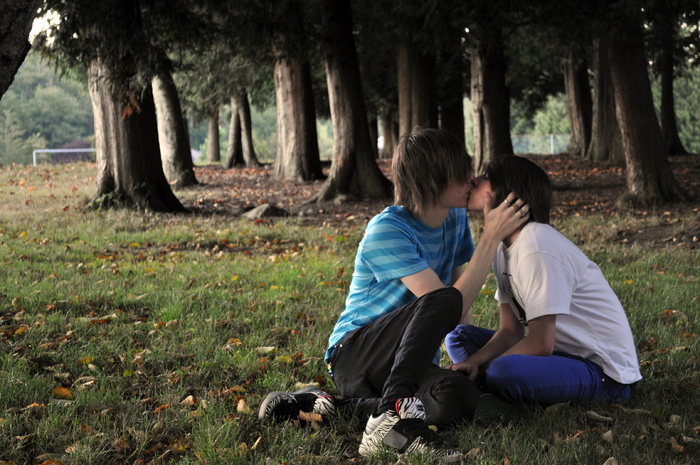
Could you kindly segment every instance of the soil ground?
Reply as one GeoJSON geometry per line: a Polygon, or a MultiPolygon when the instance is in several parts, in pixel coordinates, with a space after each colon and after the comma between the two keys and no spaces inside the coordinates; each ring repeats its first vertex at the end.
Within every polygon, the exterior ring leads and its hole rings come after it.
{"type": "MultiPolygon", "coordinates": [[[[391,199],[367,199],[337,203],[316,203],[312,200],[322,187],[323,181],[301,183],[278,180],[272,177],[272,166],[226,169],[212,165],[194,168],[200,184],[176,192],[184,204],[196,214],[213,214],[224,217],[236,217],[262,204],[270,204],[296,216],[303,224],[322,225],[341,224],[346,221],[366,221],[391,203],[391,199]]],[[[555,155],[525,155],[542,167],[550,176],[554,190],[552,212],[554,216],[597,214],[614,217],[627,208],[618,205],[617,200],[625,189],[625,167],[607,163],[593,162],[567,154],[555,155]]],[[[643,228],[620,232],[620,241],[662,245],[670,241],[684,243],[691,247],[697,247],[700,228],[698,211],[700,206],[700,155],[673,156],[669,160],[675,176],[690,198],[691,202],[662,205],[647,209],[634,209],[628,212],[639,217],[658,215],[666,220],[646,223],[643,228]]],[[[378,160],[378,164],[387,177],[391,178],[390,160],[378,160]]]]}

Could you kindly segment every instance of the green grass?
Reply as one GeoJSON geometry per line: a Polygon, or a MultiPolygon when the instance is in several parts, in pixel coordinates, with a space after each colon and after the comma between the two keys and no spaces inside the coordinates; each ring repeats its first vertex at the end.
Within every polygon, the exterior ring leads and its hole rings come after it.
{"type": "MultiPolygon", "coordinates": [[[[150,463],[172,461],[184,463],[357,463],[357,448],[366,419],[343,412],[334,424],[317,430],[259,423],[256,414],[261,398],[270,390],[293,389],[297,383],[316,382],[335,394],[322,360],[329,334],[343,306],[362,226],[307,227],[290,220],[261,224],[218,217],[156,215],[124,211],[92,212],[81,207],[93,192],[94,166],[80,164],[49,167],[2,167],[0,177],[0,462],[28,463],[58,460],[62,463],[150,463]],[[60,399],[60,387],[67,388],[74,398],[60,399]],[[262,347],[275,347],[273,352],[261,353],[262,347]]],[[[615,241],[617,228],[637,229],[664,218],[604,217],[591,215],[556,220],[556,225],[600,265],[627,310],[637,345],[644,378],[631,401],[620,407],[601,404],[568,407],[548,413],[533,405],[525,417],[506,424],[467,423],[444,431],[444,436],[471,454],[468,463],[490,464],[511,463],[603,463],[612,456],[621,464],[660,463],[696,463],[700,457],[700,419],[698,343],[698,250],[670,243],[656,248],[615,241]],[[592,410],[612,420],[594,420],[587,412],[592,410]],[[612,443],[602,436],[612,430],[612,443]]],[[[474,308],[477,324],[496,326],[495,281],[490,276],[474,308]]],[[[395,463],[396,458],[386,455],[374,463],[395,463]]]]}

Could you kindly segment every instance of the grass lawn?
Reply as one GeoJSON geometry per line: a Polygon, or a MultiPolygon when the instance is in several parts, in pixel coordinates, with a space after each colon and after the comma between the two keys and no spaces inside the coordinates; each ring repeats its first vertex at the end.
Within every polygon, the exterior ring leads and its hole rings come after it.
{"type": "MultiPolygon", "coordinates": [[[[342,411],[334,423],[317,428],[261,424],[256,411],[266,392],[291,389],[312,382],[337,395],[322,362],[329,334],[342,308],[351,277],[355,250],[366,224],[364,218],[350,217],[320,226],[289,219],[257,222],[221,215],[161,215],[124,211],[92,211],[82,207],[94,191],[95,165],[0,167],[0,463],[129,464],[152,463],[366,463],[356,452],[366,420],[342,411]]],[[[445,438],[463,448],[466,464],[639,464],[700,463],[699,250],[694,243],[663,242],[652,245],[621,239],[619,231],[637,231],[650,224],[685,224],[698,213],[688,209],[686,213],[615,216],[598,212],[555,218],[553,224],[598,263],[625,307],[634,333],[644,380],[638,384],[632,400],[622,405],[564,405],[548,409],[529,405],[526,416],[507,422],[466,422],[443,432],[445,438]]],[[[496,326],[495,280],[490,276],[474,308],[476,324],[496,326]]],[[[378,457],[373,463],[396,463],[396,456],[378,457]]],[[[177,193],[187,205],[194,193],[177,193]]],[[[471,224],[478,239],[479,219],[471,224]]],[[[401,463],[421,463],[415,456],[401,463]]]]}

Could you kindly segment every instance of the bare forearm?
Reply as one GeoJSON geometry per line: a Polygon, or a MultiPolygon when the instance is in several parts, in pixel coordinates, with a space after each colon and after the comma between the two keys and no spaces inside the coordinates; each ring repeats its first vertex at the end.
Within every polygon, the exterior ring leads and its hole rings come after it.
{"type": "Polygon", "coordinates": [[[494,335],[484,346],[471,356],[478,364],[480,366],[486,365],[495,359],[508,352],[513,346],[518,344],[519,337],[501,330],[498,330],[494,335]]]}

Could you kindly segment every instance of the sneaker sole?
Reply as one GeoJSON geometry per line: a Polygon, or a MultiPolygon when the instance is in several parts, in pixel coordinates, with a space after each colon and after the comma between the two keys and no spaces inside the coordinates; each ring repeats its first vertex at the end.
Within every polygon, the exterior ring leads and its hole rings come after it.
{"type": "Polygon", "coordinates": [[[297,395],[301,394],[312,393],[326,395],[322,390],[317,387],[313,385],[307,385],[298,390],[293,392],[283,391],[275,391],[270,393],[266,396],[261,404],[258,412],[258,416],[259,420],[265,420],[270,417],[264,415],[267,407],[274,399],[280,395],[297,395]]]}

